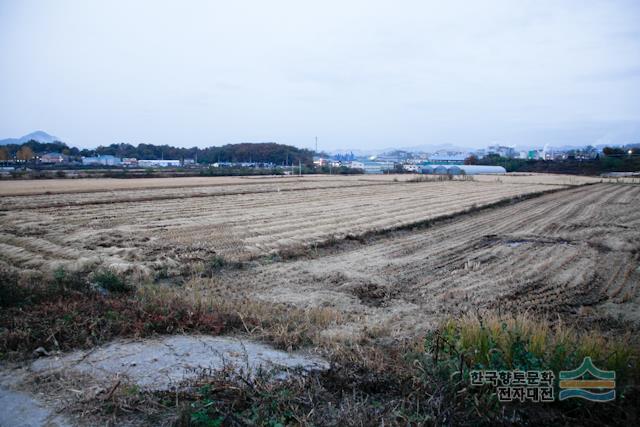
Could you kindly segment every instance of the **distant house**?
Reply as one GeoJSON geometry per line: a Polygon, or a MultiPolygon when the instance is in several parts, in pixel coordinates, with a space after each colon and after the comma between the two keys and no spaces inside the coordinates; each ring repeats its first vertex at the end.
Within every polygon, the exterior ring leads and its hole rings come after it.
{"type": "Polygon", "coordinates": [[[141,167],[177,167],[181,166],[181,160],[149,160],[140,159],[137,164],[141,167]]]}
{"type": "Polygon", "coordinates": [[[46,153],[40,156],[40,161],[41,163],[52,164],[57,164],[66,163],[68,160],[68,156],[65,155],[57,152],[53,152],[49,153],[46,153]]]}
{"type": "Polygon", "coordinates": [[[112,155],[99,155],[101,156],[87,157],[82,157],[82,165],[92,165],[113,166],[117,166],[121,165],[121,159],[112,155]]]}
{"type": "Polygon", "coordinates": [[[349,163],[349,167],[355,169],[360,169],[364,170],[364,163],[359,161],[352,161],[349,163]]]}
{"type": "Polygon", "coordinates": [[[365,174],[382,174],[391,170],[395,167],[393,162],[378,162],[368,161],[364,163],[363,169],[365,174]]]}
{"type": "Polygon", "coordinates": [[[122,158],[122,165],[125,167],[134,167],[138,166],[138,160],[135,158],[122,158]]]}

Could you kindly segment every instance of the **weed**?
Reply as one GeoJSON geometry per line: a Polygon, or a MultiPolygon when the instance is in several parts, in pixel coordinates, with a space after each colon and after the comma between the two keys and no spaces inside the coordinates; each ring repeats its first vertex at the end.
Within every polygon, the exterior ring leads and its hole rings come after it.
{"type": "MultiPolygon", "coordinates": [[[[627,378],[627,384],[637,381],[640,371],[637,364],[640,353],[637,347],[628,346],[629,337],[606,338],[602,333],[595,331],[581,334],[559,322],[553,326],[548,320],[535,318],[528,314],[501,317],[492,313],[486,316],[468,316],[446,322],[438,329],[430,333],[425,340],[425,348],[433,357],[435,363],[444,366],[454,366],[461,375],[467,375],[470,369],[509,370],[531,370],[550,369],[557,373],[561,370],[574,369],[584,357],[590,356],[600,368],[617,371],[618,378],[627,378]]],[[[619,394],[624,394],[625,381],[619,381],[619,394]]]]}
{"type": "Polygon", "coordinates": [[[209,259],[206,269],[209,273],[211,275],[225,267],[227,264],[226,260],[221,256],[217,255],[209,259]]]}
{"type": "Polygon", "coordinates": [[[49,350],[68,350],[101,344],[115,337],[144,336],[155,334],[198,332],[216,335],[227,329],[239,328],[241,324],[237,316],[231,314],[224,318],[213,308],[190,303],[182,299],[161,299],[144,296],[130,296],[123,294],[116,294],[104,296],[96,293],[79,293],[75,292],[51,301],[47,301],[31,306],[28,311],[15,307],[0,311],[0,352],[9,357],[17,357],[21,354],[27,354],[37,347],[43,347],[49,350]]]}
{"type": "Polygon", "coordinates": [[[119,293],[127,293],[132,291],[132,287],[126,284],[124,280],[116,274],[109,270],[104,270],[98,272],[94,274],[92,279],[93,283],[101,288],[110,292],[119,293]]]}

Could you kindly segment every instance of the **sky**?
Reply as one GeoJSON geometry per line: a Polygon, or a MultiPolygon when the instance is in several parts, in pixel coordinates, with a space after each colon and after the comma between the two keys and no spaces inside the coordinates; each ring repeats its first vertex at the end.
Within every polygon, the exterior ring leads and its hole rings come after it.
{"type": "Polygon", "coordinates": [[[0,138],[16,137],[41,129],[75,146],[90,147],[122,142],[204,147],[229,143],[273,141],[312,149],[317,135],[320,149],[373,149],[443,145],[480,148],[497,142],[515,147],[639,143],[640,139],[640,4],[639,0],[526,1],[512,0],[458,1],[386,1],[366,0],[280,1],[38,0],[0,0],[0,138]]]}

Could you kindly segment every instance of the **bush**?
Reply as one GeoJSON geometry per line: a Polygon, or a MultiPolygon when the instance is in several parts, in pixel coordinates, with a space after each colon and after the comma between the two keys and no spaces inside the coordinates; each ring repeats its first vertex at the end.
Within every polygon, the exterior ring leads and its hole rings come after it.
{"type": "Polygon", "coordinates": [[[210,259],[206,262],[204,271],[205,275],[212,277],[229,263],[225,260],[222,256],[216,255],[210,259]]]}
{"type": "Polygon", "coordinates": [[[126,284],[124,280],[113,272],[108,270],[98,272],[93,275],[93,283],[94,283],[101,288],[110,292],[119,293],[128,293],[133,289],[128,285],[126,284]]]}

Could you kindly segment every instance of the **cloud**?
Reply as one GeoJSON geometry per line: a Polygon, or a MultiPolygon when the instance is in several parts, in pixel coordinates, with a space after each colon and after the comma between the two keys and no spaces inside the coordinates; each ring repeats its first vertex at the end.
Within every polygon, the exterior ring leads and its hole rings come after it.
{"type": "Polygon", "coordinates": [[[4,2],[0,7],[0,65],[4,76],[0,81],[0,135],[16,135],[40,128],[68,136],[71,143],[89,145],[135,140],[182,145],[205,145],[247,140],[270,140],[311,147],[317,134],[328,148],[407,146],[446,142],[481,147],[495,139],[516,144],[533,138],[566,140],[569,144],[598,136],[565,124],[609,126],[613,136],[619,123],[640,120],[640,38],[636,27],[640,19],[640,4],[633,1],[524,1],[449,2],[431,1],[332,1],[311,3],[295,1],[175,2],[140,1],[84,2],[67,0],[4,2]]]}

